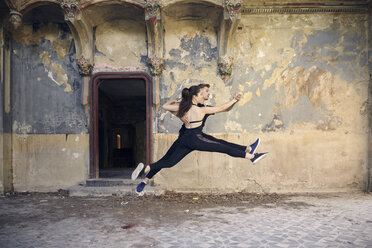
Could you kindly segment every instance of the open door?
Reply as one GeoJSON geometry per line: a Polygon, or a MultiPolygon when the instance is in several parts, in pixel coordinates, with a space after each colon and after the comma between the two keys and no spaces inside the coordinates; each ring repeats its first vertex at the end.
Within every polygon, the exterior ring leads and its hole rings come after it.
{"type": "Polygon", "coordinates": [[[128,179],[135,166],[140,162],[150,163],[150,148],[151,140],[150,136],[151,110],[151,82],[147,74],[121,73],[103,73],[94,76],[92,80],[91,109],[90,148],[91,153],[90,168],[90,178],[117,178],[128,179]]]}

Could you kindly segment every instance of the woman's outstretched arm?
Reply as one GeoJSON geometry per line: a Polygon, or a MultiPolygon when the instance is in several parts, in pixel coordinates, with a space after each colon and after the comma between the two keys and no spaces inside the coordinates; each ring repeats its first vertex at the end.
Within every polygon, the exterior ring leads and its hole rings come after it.
{"type": "MultiPolygon", "coordinates": [[[[239,101],[241,97],[241,94],[240,94],[236,92],[235,92],[233,96],[235,98],[239,98],[237,100],[239,101]]],[[[229,111],[234,107],[235,103],[227,109],[224,111],[228,112],[229,111]]]]}
{"type": "Polygon", "coordinates": [[[221,105],[212,107],[204,107],[202,108],[205,114],[212,114],[226,111],[230,109],[234,104],[240,100],[241,96],[240,92],[239,94],[235,94],[233,99],[228,102],[225,103],[221,105]]]}

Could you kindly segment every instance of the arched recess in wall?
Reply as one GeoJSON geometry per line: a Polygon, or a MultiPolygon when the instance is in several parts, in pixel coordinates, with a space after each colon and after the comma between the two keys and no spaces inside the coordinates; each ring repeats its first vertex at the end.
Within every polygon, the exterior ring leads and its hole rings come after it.
{"type": "Polygon", "coordinates": [[[103,6],[108,5],[106,6],[113,5],[126,5],[130,6],[130,5],[139,7],[143,8],[143,3],[144,1],[126,0],[116,1],[118,0],[98,0],[94,1],[86,1],[80,4],[81,9],[85,9],[89,8],[93,6],[103,6]]]}
{"type": "Polygon", "coordinates": [[[210,5],[223,7],[223,1],[219,0],[199,0],[201,1],[193,0],[170,0],[172,1],[167,1],[162,4],[163,8],[165,8],[169,7],[173,5],[175,5],[179,6],[183,4],[201,4],[201,5],[205,4],[210,5]]]}
{"type": "Polygon", "coordinates": [[[217,55],[218,37],[223,11],[222,1],[173,1],[163,6],[162,12],[163,16],[163,23],[165,31],[164,40],[165,47],[164,51],[165,67],[164,77],[171,77],[177,80],[182,80],[182,75],[176,71],[190,70],[193,71],[206,66],[217,74],[217,55]],[[203,53],[203,57],[198,55],[203,53]],[[192,54],[191,58],[188,54],[192,54]]]}
{"type": "Polygon", "coordinates": [[[91,48],[94,52],[95,72],[106,71],[115,71],[126,70],[129,68],[146,68],[146,61],[144,60],[147,55],[145,16],[143,6],[127,1],[98,1],[93,4],[81,5],[81,10],[87,18],[92,28],[93,43],[91,48]]]}
{"type": "Polygon", "coordinates": [[[164,16],[169,18],[172,20],[199,20],[213,23],[215,31],[217,29],[217,41],[218,59],[217,64],[218,68],[218,72],[224,81],[225,81],[231,76],[234,58],[234,54],[233,50],[232,41],[234,37],[234,34],[240,19],[240,12],[242,5],[242,0],[226,1],[222,1],[204,0],[200,1],[186,0],[174,0],[176,1],[171,1],[163,5],[163,10],[164,16]]]}
{"type": "MultiPolygon", "coordinates": [[[[76,50],[76,59],[83,58],[86,65],[87,64],[93,65],[92,37],[91,32],[92,29],[88,21],[80,10],[78,4],[74,5],[75,0],[70,3],[66,5],[63,4],[70,1],[53,0],[33,0],[20,4],[14,4],[9,7],[14,8],[22,15],[22,21],[26,22],[30,19],[38,19],[41,12],[43,20],[53,22],[56,18],[60,22],[66,23],[68,25],[73,37],[76,50]]],[[[80,63],[79,65],[79,69],[81,69],[80,63]]]]}
{"type": "Polygon", "coordinates": [[[218,23],[220,17],[222,13],[223,9],[222,1],[204,0],[199,1],[185,0],[177,0],[175,1],[170,1],[163,5],[163,11],[164,15],[178,20],[193,20],[208,19],[214,21],[218,23]]]}
{"type": "Polygon", "coordinates": [[[56,1],[31,1],[26,4],[21,6],[17,9],[13,9],[17,11],[22,15],[22,24],[31,24],[36,22],[40,22],[44,23],[51,22],[65,23],[64,15],[59,3],[56,1]]]}
{"type": "Polygon", "coordinates": [[[67,24],[64,19],[64,15],[63,12],[60,7],[59,4],[51,2],[44,2],[40,3],[36,3],[32,5],[28,5],[27,8],[22,8],[20,12],[22,15],[22,24],[28,25],[32,25],[36,23],[45,24],[52,22],[50,23],[65,23],[67,24]]]}

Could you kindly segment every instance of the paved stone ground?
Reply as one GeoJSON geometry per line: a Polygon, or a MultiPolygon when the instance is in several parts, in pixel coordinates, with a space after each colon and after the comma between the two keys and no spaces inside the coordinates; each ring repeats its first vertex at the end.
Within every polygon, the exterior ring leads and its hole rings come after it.
{"type": "Polygon", "coordinates": [[[136,197],[132,196],[116,197],[70,197],[58,194],[30,194],[0,198],[0,247],[6,248],[27,247],[157,247],[309,247],[372,247],[372,194],[357,193],[349,194],[305,195],[229,195],[210,197],[196,194],[136,197]]]}

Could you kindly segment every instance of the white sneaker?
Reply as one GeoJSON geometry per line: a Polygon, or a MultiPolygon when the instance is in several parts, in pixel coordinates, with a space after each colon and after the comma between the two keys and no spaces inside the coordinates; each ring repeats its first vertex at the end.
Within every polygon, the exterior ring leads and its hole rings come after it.
{"type": "Polygon", "coordinates": [[[142,162],[138,164],[136,168],[132,173],[131,178],[132,180],[136,180],[138,176],[143,169],[144,168],[144,164],[142,162]]]}

